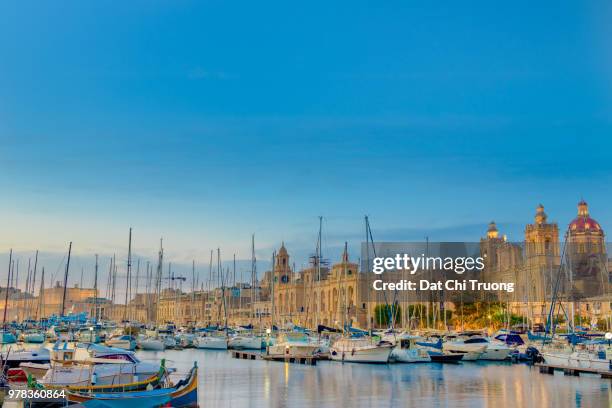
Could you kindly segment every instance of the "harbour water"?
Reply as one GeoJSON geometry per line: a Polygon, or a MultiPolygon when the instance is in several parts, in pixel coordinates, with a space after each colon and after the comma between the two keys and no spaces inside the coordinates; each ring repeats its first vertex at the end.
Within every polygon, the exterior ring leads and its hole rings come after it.
{"type": "Polygon", "coordinates": [[[570,377],[559,372],[554,375],[541,374],[537,368],[519,364],[488,362],[466,362],[459,364],[398,364],[380,365],[340,363],[320,360],[315,367],[271,361],[233,359],[230,352],[191,350],[152,352],[138,351],[139,358],[154,362],[166,357],[169,366],[176,367],[179,374],[186,373],[196,360],[200,368],[199,400],[201,407],[368,407],[492,407],[496,408],[509,407],[612,407],[612,381],[593,376],[570,377]]]}

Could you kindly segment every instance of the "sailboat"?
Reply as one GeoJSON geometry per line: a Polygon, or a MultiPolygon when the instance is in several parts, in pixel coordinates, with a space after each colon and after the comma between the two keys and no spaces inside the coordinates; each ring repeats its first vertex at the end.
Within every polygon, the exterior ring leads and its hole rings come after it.
{"type": "MultiPolygon", "coordinates": [[[[244,350],[242,349],[261,350],[264,343],[264,341],[262,337],[254,333],[254,328],[251,323],[249,326],[241,327],[235,335],[228,340],[228,347],[231,349],[244,350]]],[[[256,269],[255,246],[254,235],[252,235],[251,250],[251,287],[250,285],[251,311],[253,321],[255,317],[254,308],[254,289],[256,282],[256,269]]],[[[240,290],[239,299],[242,300],[242,286],[238,289],[240,290]]]]}
{"type": "MultiPolygon", "coordinates": [[[[372,337],[361,332],[353,332],[352,334],[350,329],[347,334],[344,326],[345,334],[333,343],[330,348],[330,358],[335,361],[363,363],[388,363],[389,359],[394,347],[393,343],[386,341],[377,341],[372,337]]],[[[366,215],[365,220],[366,245],[368,252],[372,236],[368,218],[366,215]]],[[[369,254],[365,264],[369,266],[369,254]]],[[[346,242],[345,244],[345,252],[346,250],[346,242]]]]}
{"type": "Polygon", "coordinates": [[[11,276],[11,268],[13,263],[12,256],[12,248],[9,254],[9,264],[7,278],[7,284],[5,290],[5,300],[3,318],[3,328],[0,334],[0,344],[11,344],[16,342],[16,336],[11,332],[7,328],[6,322],[9,293],[9,289],[11,276]]]}

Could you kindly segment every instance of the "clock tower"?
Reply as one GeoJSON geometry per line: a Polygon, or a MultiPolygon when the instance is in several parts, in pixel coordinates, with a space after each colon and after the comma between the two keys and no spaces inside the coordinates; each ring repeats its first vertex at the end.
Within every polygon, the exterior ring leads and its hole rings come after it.
{"type": "Polygon", "coordinates": [[[286,284],[291,283],[291,279],[292,273],[291,269],[289,265],[289,255],[283,243],[277,254],[274,269],[274,274],[275,284],[286,284]]]}

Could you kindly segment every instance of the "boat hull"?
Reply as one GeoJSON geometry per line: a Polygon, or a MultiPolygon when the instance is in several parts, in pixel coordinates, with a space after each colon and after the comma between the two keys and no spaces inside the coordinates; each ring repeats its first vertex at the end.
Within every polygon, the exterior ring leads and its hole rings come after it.
{"type": "Polygon", "coordinates": [[[154,351],[162,351],[166,348],[165,347],[164,343],[160,340],[150,339],[146,339],[148,340],[143,340],[138,343],[138,347],[143,350],[154,351]]]}
{"type": "Polygon", "coordinates": [[[392,350],[392,346],[372,346],[372,347],[349,350],[343,350],[332,347],[330,349],[330,358],[335,361],[362,363],[373,363],[384,364],[388,363],[392,350]]]}
{"type": "Polygon", "coordinates": [[[266,354],[271,357],[279,358],[284,357],[294,358],[307,357],[311,357],[315,354],[318,349],[318,345],[304,344],[286,344],[280,343],[272,346],[268,346],[266,354]]]}
{"type": "Polygon", "coordinates": [[[480,358],[481,360],[500,361],[507,360],[510,356],[511,350],[506,347],[501,347],[489,346],[486,351],[482,354],[480,358]]]}
{"type": "Polygon", "coordinates": [[[555,366],[569,368],[594,370],[606,372],[612,372],[612,360],[608,360],[595,358],[588,353],[559,353],[543,352],[542,355],[546,363],[555,366]]]}
{"type": "Polygon", "coordinates": [[[228,343],[225,338],[209,337],[200,337],[194,340],[195,348],[201,349],[224,350],[228,350],[228,343]]]}
{"type": "Polygon", "coordinates": [[[432,360],[430,356],[426,350],[417,348],[411,349],[402,349],[397,347],[392,350],[389,360],[402,363],[412,363],[431,362],[432,360]]]}
{"type": "Polygon", "coordinates": [[[262,338],[255,336],[236,336],[238,337],[231,338],[228,343],[228,348],[232,349],[241,350],[247,349],[256,350],[261,350],[262,346],[262,338]]]}

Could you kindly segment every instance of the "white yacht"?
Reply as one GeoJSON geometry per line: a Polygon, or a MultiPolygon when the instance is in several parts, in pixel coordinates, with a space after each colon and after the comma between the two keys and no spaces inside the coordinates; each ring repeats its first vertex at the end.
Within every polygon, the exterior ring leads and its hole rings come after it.
{"type": "Polygon", "coordinates": [[[425,340],[422,337],[403,334],[396,338],[396,342],[390,356],[390,360],[395,362],[408,363],[431,362],[430,354],[426,348],[416,344],[425,340]]]}
{"type": "Polygon", "coordinates": [[[196,348],[201,349],[228,350],[228,339],[224,333],[208,333],[208,334],[195,337],[193,343],[196,348]]]}
{"type": "Polygon", "coordinates": [[[462,361],[474,361],[480,359],[486,351],[488,343],[486,341],[482,342],[478,339],[465,338],[461,337],[448,336],[447,341],[443,343],[442,348],[444,352],[451,354],[459,354],[463,355],[462,361]]]}
{"type": "Polygon", "coordinates": [[[561,350],[557,351],[545,351],[541,353],[546,363],[552,365],[565,368],[587,369],[596,370],[602,372],[612,372],[612,351],[608,350],[607,353],[603,348],[596,351],[587,350],[565,351],[561,350]]]}
{"type": "Polygon", "coordinates": [[[288,332],[279,334],[274,344],[267,347],[266,354],[273,357],[313,357],[319,348],[319,345],[310,341],[309,337],[305,333],[299,332],[288,332]]]}
{"type": "Polygon", "coordinates": [[[228,347],[231,349],[236,349],[240,350],[244,349],[261,350],[262,346],[262,337],[252,334],[239,334],[230,338],[228,342],[228,347]]]}
{"type": "Polygon", "coordinates": [[[335,361],[369,363],[387,363],[394,346],[391,343],[384,341],[376,343],[367,337],[342,337],[333,343],[330,349],[330,358],[335,361]]]}
{"type": "MultiPolygon", "coordinates": [[[[468,347],[471,345],[485,345],[485,349],[478,359],[482,360],[501,361],[508,359],[513,349],[503,341],[492,340],[480,333],[470,332],[459,335],[458,340],[464,342],[462,343],[468,347]]],[[[464,355],[464,360],[466,359],[464,355]]]]}
{"type": "Polygon", "coordinates": [[[143,350],[156,351],[161,351],[165,350],[165,346],[163,341],[161,339],[144,335],[140,335],[137,340],[137,347],[143,350]]]}

